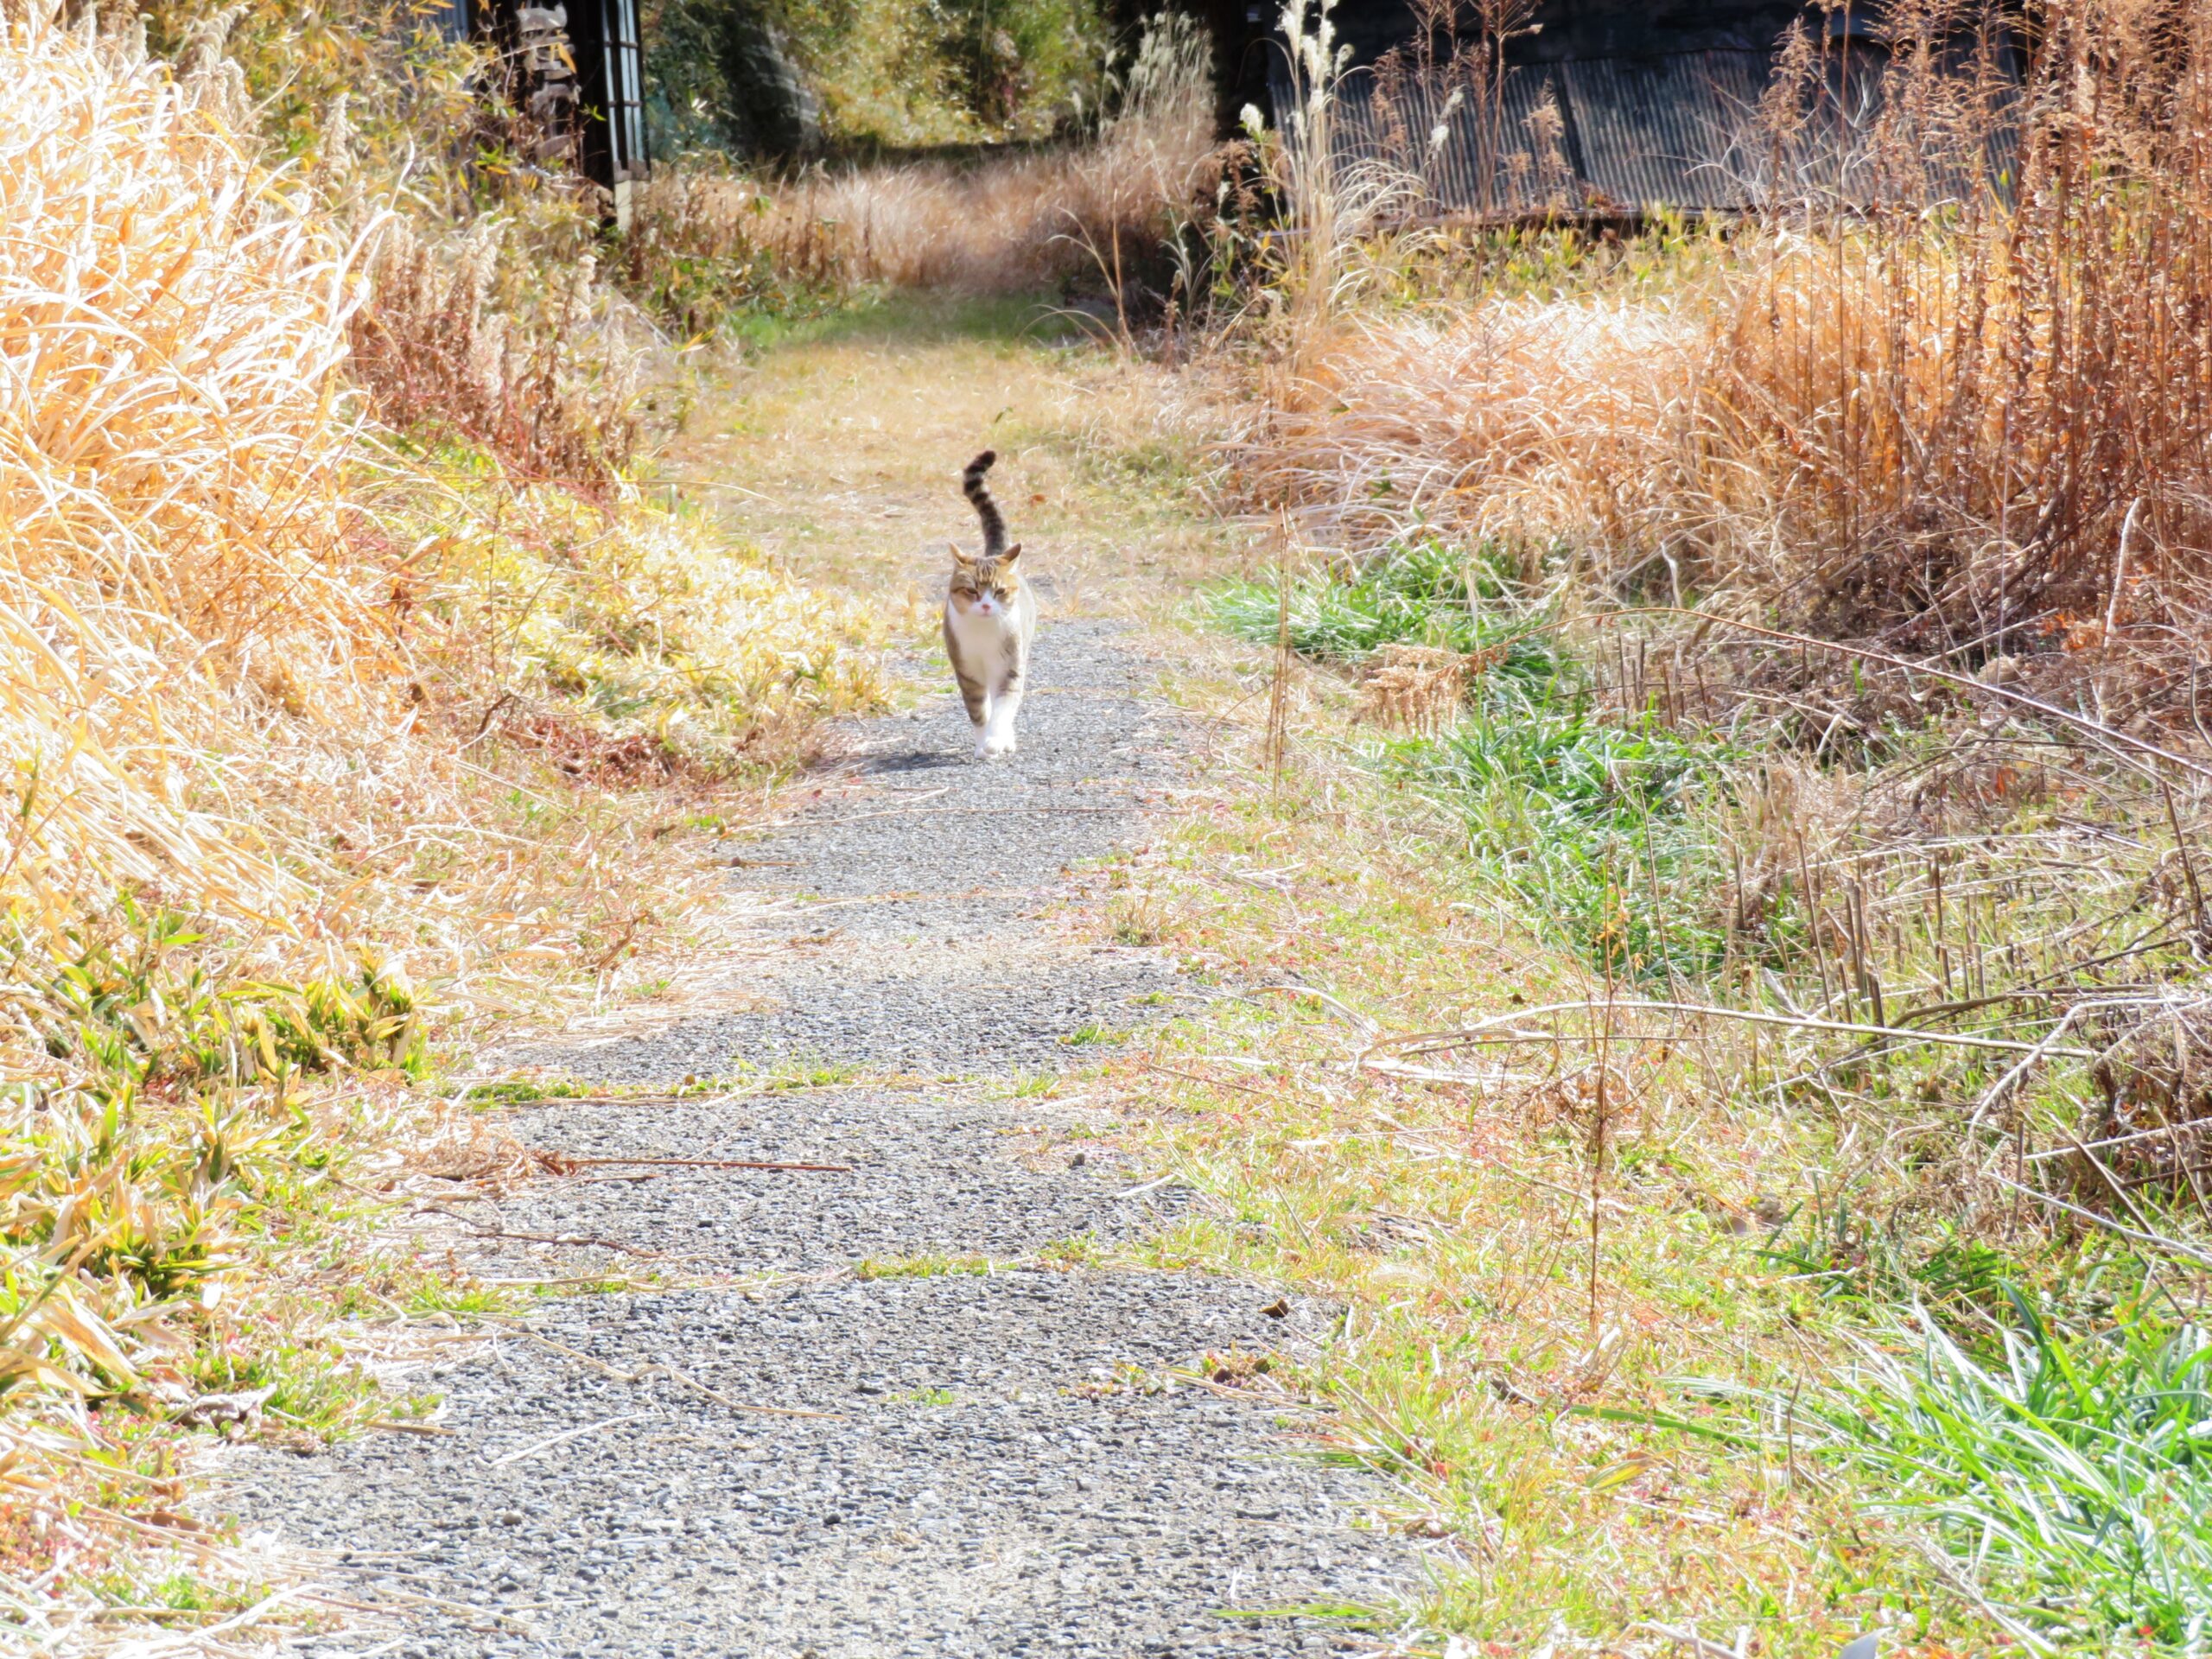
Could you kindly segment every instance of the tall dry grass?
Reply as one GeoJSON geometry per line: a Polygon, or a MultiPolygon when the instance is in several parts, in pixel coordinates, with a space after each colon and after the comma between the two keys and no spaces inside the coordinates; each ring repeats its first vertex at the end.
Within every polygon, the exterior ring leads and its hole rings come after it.
{"type": "Polygon", "coordinates": [[[2192,0],[2069,0],[2036,13],[2014,85],[1995,74],[1991,16],[1978,6],[1915,2],[1886,12],[1887,53],[1857,66],[1858,92],[1809,45],[1788,51],[1769,112],[1777,132],[1767,218],[1688,260],[1679,283],[1546,300],[1510,296],[1382,317],[1335,313],[1314,324],[1310,370],[1254,434],[1244,473],[1260,499],[1296,506],[1317,531],[1368,545],[1420,516],[1572,543],[1613,576],[1668,568],[1676,588],[1723,594],[1787,623],[1923,652],[2089,661],[2109,636],[2141,676],[2172,677],[2205,629],[2212,534],[2202,483],[2212,453],[2212,156],[2207,148],[2212,12],[2192,0]]]}
{"type": "Polygon", "coordinates": [[[599,289],[595,256],[574,247],[527,251],[500,270],[509,225],[488,214],[459,234],[439,238],[399,218],[379,225],[367,264],[367,296],[349,321],[350,377],[364,390],[379,422],[421,435],[458,439],[486,450],[518,480],[562,481],[605,497],[635,454],[640,436],[638,364],[652,356],[647,325],[624,328],[621,302],[599,289]],[[526,285],[536,289],[526,304],[514,290],[526,285]]]}
{"type": "MultiPolygon", "coordinates": [[[[717,777],[792,740],[811,714],[870,702],[876,621],[851,602],[809,594],[682,518],[645,512],[604,455],[526,449],[562,480],[521,488],[515,458],[462,445],[474,405],[456,394],[425,406],[437,462],[375,426],[353,374],[372,212],[336,211],[308,178],[270,170],[237,76],[218,58],[179,69],[149,57],[136,33],[105,36],[15,10],[0,25],[0,1492],[22,1526],[0,1527],[0,1583],[55,1583],[65,1563],[109,1560],[95,1517],[160,1493],[131,1469],[150,1444],[116,1400],[155,1414],[258,1375],[282,1380],[295,1411],[357,1409],[310,1357],[340,1290],[283,1243],[324,1229],[335,1163],[390,1145],[425,1109],[405,1093],[431,1034],[542,1001],[550,980],[595,983],[682,911],[694,873],[615,792],[639,783],[717,777]]],[[[50,1645],[95,1628],[44,1588],[0,1599],[0,1618],[50,1645]]]]}
{"type": "Polygon", "coordinates": [[[10,803],[9,885],[12,904],[66,915],[122,882],[244,918],[278,914],[298,896],[225,804],[246,779],[203,756],[241,747],[275,723],[383,724],[387,631],[375,606],[371,573],[349,554],[346,468],[359,437],[343,382],[349,252],[253,166],[241,109],[221,77],[171,77],[124,44],[17,24],[0,44],[10,91],[0,133],[0,520],[8,526],[0,574],[10,803]]]}
{"type": "Polygon", "coordinates": [[[1917,3],[1891,14],[1892,59],[1866,140],[1872,155],[1904,157],[1871,210],[1762,250],[1715,320],[1706,427],[1717,454],[1768,480],[1758,517],[1797,552],[1784,569],[1758,559],[1751,570],[1828,631],[1882,634],[1915,649],[2031,652],[2113,636],[2147,664],[2170,662],[2173,640],[2202,633],[2212,533],[2202,486],[2212,445],[2212,10],[2193,0],[2079,0],[2037,13],[2024,82],[2013,99],[1989,99],[1974,41],[1988,20],[1968,5],[1917,3]]]}

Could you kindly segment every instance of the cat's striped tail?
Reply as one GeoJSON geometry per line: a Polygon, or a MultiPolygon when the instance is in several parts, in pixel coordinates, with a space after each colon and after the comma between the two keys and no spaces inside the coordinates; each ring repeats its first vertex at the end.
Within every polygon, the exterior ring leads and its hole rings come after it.
{"type": "Polygon", "coordinates": [[[963,473],[963,490],[978,514],[984,540],[983,558],[995,558],[1004,551],[1006,544],[1005,523],[983,478],[996,461],[995,451],[985,450],[969,462],[963,473]]]}

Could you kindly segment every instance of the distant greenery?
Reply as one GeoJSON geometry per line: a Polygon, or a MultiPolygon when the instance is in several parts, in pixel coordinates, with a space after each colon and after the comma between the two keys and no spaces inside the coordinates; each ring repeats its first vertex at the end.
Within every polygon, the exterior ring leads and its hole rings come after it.
{"type": "Polygon", "coordinates": [[[644,10],[649,104],[659,148],[747,149],[760,144],[753,123],[760,92],[748,85],[747,52],[772,36],[818,106],[819,141],[834,148],[901,147],[1046,137],[1096,108],[1113,34],[1096,0],[651,0],[644,10]]]}

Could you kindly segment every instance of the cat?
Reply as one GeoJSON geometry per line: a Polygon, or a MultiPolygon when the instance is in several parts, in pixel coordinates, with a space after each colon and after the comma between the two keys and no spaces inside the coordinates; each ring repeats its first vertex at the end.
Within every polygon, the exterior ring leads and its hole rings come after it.
{"type": "Polygon", "coordinates": [[[1016,752],[1014,725],[1022,701],[1036,617],[1035,598],[1017,573],[1021,545],[1007,546],[1005,523],[983,480],[997,457],[988,449],[974,458],[963,471],[963,489],[980,518],[983,539],[982,553],[974,556],[950,544],[953,563],[944,612],[944,636],[949,658],[976,734],[976,759],[1016,752]]]}

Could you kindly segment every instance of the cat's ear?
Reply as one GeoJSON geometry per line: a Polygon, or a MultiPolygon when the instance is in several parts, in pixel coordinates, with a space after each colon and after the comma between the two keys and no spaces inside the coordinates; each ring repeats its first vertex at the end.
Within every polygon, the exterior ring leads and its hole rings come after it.
{"type": "Polygon", "coordinates": [[[999,556],[998,563],[1002,565],[1010,565],[1018,559],[1022,550],[1022,543],[1016,543],[999,556]]]}
{"type": "Polygon", "coordinates": [[[970,555],[963,551],[957,543],[949,542],[947,546],[956,563],[962,565],[971,565],[976,563],[975,558],[970,555]]]}

